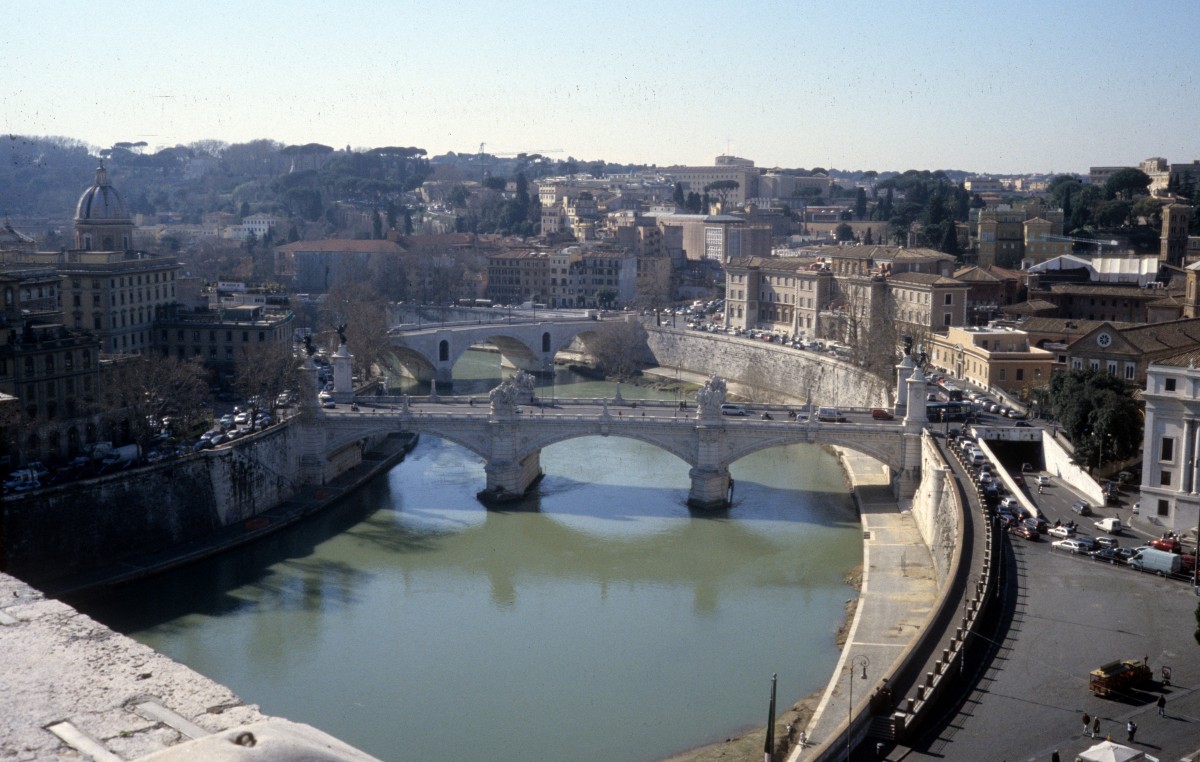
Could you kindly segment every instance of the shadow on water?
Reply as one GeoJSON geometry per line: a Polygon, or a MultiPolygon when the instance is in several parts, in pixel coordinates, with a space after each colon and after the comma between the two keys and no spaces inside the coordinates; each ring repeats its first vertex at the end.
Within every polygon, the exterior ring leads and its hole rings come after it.
{"type": "MultiPolygon", "coordinates": [[[[288,605],[312,604],[313,589],[297,591],[273,580],[271,568],[284,562],[304,579],[342,580],[347,596],[365,573],[352,564],[328,560],[313,560],[314,549],[322,543],[372,519],[381,506],[390,505],[391,491],[386,479],[376,479],[324,511],[243,546],[152,577],[76,597],[67,597],[66,602],[119,632],[131,632],[154,627],[200,610],[213,617],[236,612],[261,603],[229,595],[229,591],[244,587],[258,588],[268,597],[288,605]]],[[[422,550],[429,538],[411,533],[405,538],[398,536],[392,542],[398,547],[405,542],[410,550],[422,550]]]]}
{"type": "MultiPolygon", "coordinates": [[[[547,476],[527,497],[501,509],[488,510],[476,502],[456,508],[407,507],[386,478],[378,479],[321,513],[253,543],[165,574],[69,602],[118,631],[133,632],[153,628],[187,630],[186,615],[197,613],[217,617],[260,607],[333,611],[356,602],[358,592],[376,575],[445,564],[446,572],[462,570],[486,575],[504,599],[516,599],[516,580],[525,573],[547,573],[616,583],[667,579],[703,588],[720,588],[720,579],[709,579],[704,524],[717,521],[727,525],[723,541],[750,551],[751,556],[771,551],[773,540],[755,526],[781,522],[811,525],[814,530],[846,528],[859,520],[845,492],[798,492],[745,481],[738,484],[732,509],[697,512],[686,507],[686,489],[593,484],[561,476],[547,476]],[[339,536],[354,544],[353,557],[344,559],[316,552],[317,546],[339,536]],[[491,552],[497,542],[529,549],[515,558],[491,552]],[[657,557],[669,550],[674,561],[662,565],[628,562],[633,557],[657,557]],[[451,537],[461,552],[447,557],[436,554],[451,537]],[[543,518],[535,524],[511,519],[525,513],[543,518]],[[622,525],[639,525],[631,536],[622,536],[622,525]],[[647,522],[663,522],[647,534],[641,527],[647,522]],[[631,577],[624,569],[639,569],[631,577]]],[[[391,473],[402,480],[434,459],[455,455],[456,445],[429,439],[391,473]]],[[[461,449],[463,459],[474,457],[461,449]]]]}

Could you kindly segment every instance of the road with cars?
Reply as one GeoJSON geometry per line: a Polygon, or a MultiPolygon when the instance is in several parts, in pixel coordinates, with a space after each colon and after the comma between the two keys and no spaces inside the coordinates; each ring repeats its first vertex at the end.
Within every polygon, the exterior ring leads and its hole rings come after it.
{"type": "MultiPolygon", "coordinates": [[[[1125,744],[1125,724],[1131,720],[1139,726],[1132,746],[1160,760],[1177,760],[1200,751],[1200,652],[1193,637],[1198,598],[1187,580],[1163,578],[1085,555],[1054,550],[1047,536],[1032,540],[1009,533],[1004,551],[1001,623],[995,635],[984,643],[990,659],[972,679],[945,720],[911,745],[892,749],[887,759],[1049,760],[1054,751],[1067,761],[1106,736],[1125,744]],[[1104,664],[1123,659],[1145,660],[1155,679],[1149,687],[1101,699],[1089,691],[1089,673],[1104,664]],[[1100,717],[1100,739],[1083,734],[1082,716],[1100,717]],[[1166,698],[1166,717],[1158,717],[1155,702],[1160,695],[1166,698]],[[1162,682],[1163,667],[1170,669],[1170,685],[1162,682]]],[[[1095,538],[1107,535],[1092,523],[1111,516],[1135,527],[1114,535],[1120,547],[1143,545],[1156,536],[1148,523],[1130,514],[1137,493],[1124,495],[1121,506],[1092,506],[1093,516],[1082,517],[1071,509],[1074,502],[1087,500],[1056,477],[1035,471],[1023,474],[1026,495],[1048,523],[1078,521],[1078,536],[1095,538]],[[1041,494],[1037,489],[1037,476],[1047,477],[1041,494]]],[[[997,466],[1019,471],[1021,463],[997,466]]]]}

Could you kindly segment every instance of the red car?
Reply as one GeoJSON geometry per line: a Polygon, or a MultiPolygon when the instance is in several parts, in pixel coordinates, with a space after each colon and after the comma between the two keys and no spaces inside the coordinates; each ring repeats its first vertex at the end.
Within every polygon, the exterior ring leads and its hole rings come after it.
{"type": "Polygon", "coordinates": [[[894,420],[894,415],[890,412],[881,408],[875,408],[871,410],[872,418],[878,420],[894,420]]]}
{"type": "Polygon", "coordinates": [[[1150,546],[1156,549],[1176,553],[1182,553],[1182,545],[1177,538],[1165,537],[1151,541],[1150,546]]]}

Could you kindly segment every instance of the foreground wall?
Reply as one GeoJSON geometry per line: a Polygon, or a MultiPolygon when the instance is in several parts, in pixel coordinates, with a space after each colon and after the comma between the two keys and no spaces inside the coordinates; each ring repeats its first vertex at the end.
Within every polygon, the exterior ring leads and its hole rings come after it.
{"type": "Polygon", "coordinates": [[[194,540],[272,508],[295,493],[300,426],[283,423],[228,447],[204,451],[154,466],[51,488],[26,495],[5,497],[0,503],[0,543],[4,545],[3,571],[36,584],[85,572],[139,554],[194,540]]]}
{"type": "Polygon", "coordinates": [[[916,525],[932,556],[939,587],[944,586],[951,571],[960,536],[962,508],[952,472],[940,455],[928,431],[922,438],[922,479],[913,499],[911,509],[916,525]]]}
{"type": "Polygon", "coordinates": [[[824,355],[740,337],[691,331],[676,331],[649,327],[647,342],[655,362],[660,366],[720,376],[729,381],[766,390],[775,398],[784,397],[801,403],[810,398],[817,405],[856,407],[892,407],[891,391],[883,381],[864,372],[855,365],[824,355]]]}

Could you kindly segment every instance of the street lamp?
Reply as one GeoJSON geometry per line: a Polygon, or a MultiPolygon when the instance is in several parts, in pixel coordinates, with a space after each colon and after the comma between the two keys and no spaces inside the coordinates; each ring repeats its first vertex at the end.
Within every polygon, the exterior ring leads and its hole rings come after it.
{"type": "Polygon", "coordinates": [[[853,693],[854,675],[855,667],[861,668],[861,674],[860,679],[867,680],[866,668],[869,664],[869,658],[863,654],[852,658],[848,669],[849,681],[848,723],[846,734],[846,760],[849,762],[852,750],[853,722],[853,693]]]}

